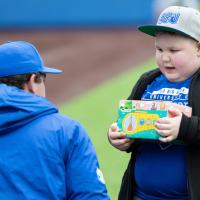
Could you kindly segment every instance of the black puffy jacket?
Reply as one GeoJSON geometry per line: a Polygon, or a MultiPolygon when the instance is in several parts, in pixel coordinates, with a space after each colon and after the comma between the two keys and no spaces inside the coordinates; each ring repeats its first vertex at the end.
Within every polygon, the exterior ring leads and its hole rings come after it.
{"type": "MultiPolygon", "coordinates": [[[[189,96],[188,98],[189,104],[192,108],[192,117],[187,117],[183,115],[178,136],[178,139],[183,141],[186,145],[187,155],[188,177],[188,188],[190,200],[200,200],[200,69],[194,75],[191,82],[189,89],[189,96]]],[[[129,151],[132,152],[130,161],[126,170],[123,177],[119,194],[118,200],[133,200],[134,192],[134,187],[135,183],[133,177],[133,169],[135,161],[135,155],[137,148],[137,142],[135,142],[129,151]]],[[[137,83],[134,87],[128,99],[140,100],[146,88],[157,76],[161,75],[160,69],[156,69],[151,71],[144,73],[140,78],[137,83]]]]}

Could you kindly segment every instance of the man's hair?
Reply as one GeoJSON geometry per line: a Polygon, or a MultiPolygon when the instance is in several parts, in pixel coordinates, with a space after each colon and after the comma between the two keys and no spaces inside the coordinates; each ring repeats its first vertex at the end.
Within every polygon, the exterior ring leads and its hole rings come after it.
{"type": "Polygon", "coordinates": [[[35,76],[35,80],[33,80],[37,83],[41,83],[45,79],[46,75],[45,73],[37,72],[35,73],[25,74],[12,76],[2,77],[0,77],[0,83],[3,83],[10,86],[14,86],[20,88],[20,89],[24,89],[24,85],[29,82],[30,79],[32,74],[33,74],[37,75],[35,76]]]}

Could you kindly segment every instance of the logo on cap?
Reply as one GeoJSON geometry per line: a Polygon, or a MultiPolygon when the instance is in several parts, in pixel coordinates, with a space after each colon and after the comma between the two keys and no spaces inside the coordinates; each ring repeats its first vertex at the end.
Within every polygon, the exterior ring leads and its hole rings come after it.
{"type": "Polygon", "coordinates": [[[166,12],[168,13],[163,13],[163,14],[159,19],[157,24],[161,24],[165,23],[176,24],[177,23],[180,16],[180,13],[166,12]]]}

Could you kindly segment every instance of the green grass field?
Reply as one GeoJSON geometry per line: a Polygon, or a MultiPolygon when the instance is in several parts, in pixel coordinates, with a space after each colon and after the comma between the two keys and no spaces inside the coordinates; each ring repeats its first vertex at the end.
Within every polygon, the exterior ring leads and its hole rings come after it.
{"type": "Polygon", "coordinates": [[[123,173],[127,165],[128,161],[130,155],[126,153],[113,148],[109,143],[107,139],[107,130],[111,123],[117,119],[117,113],[118,101],[121,99],[126,99],[130,93],[134,84],[143,72],[151,69],[156,65],[152,60],[148,61],[148,62],[138,66],[110,80],[105,82],[101,85],[93,89],[81,96],[74,98],[72,101],[65,104],[60,107],[61,113],[65,114],[81,122],[87,130],[90,137],[96,149],[101,169],[104,175],[109,194],[112,200],[116,200],[118,193],[123,173]]]}

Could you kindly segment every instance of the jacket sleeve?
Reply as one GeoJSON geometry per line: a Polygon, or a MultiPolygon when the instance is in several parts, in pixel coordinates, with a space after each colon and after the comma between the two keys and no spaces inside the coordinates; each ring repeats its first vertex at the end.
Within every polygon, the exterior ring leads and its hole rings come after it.
{"type": "Polygon", "coordinates": [[[66,185],[67,199],[76,200],[109,200],[110,198],[108,197],[106,188],[102,172],[100,171],[98,162],[95,150],[84,128],[78,123],[77,123],[71,132],[70,137],[69,146],[67,154],[68,154],[68,158],[66,162],[66,185]]]}
{"type": "Polygon", "coordinates": [[[142,74],[136,83],[133,87],[132,91],[131,92],[131,93],[127,99],[129,99],[127,100],[139,99],[139,96],[141,99],[142,93],[145,91],[141,90],[144,88],[141,88],[141,86],[145,77],[149,74],[148,73],[147,71],[146,73],[142,74]]]}
{"type": "Polygon", "coordinates": [[[198,70],[193,76],[190,86],[188,98],[189,98],[189,106],[193,107],[192,108],[192,116],[190,117],[183,115],[182,118],[179,131],[178,138],[176,139],[183,141],[184,141],[185,144],[192,145],[196,145],[200,146],[200,103],[199,105],[200,97],[200,70],[198,70]]]}
{"type": "Polygon", "coordinates": [[[200,117],[195,116],[189,117],[188,117],[183,114],[180,126],[178,137],[177,139],[182,141],[187,144],[200,144],[200,117]]]}

